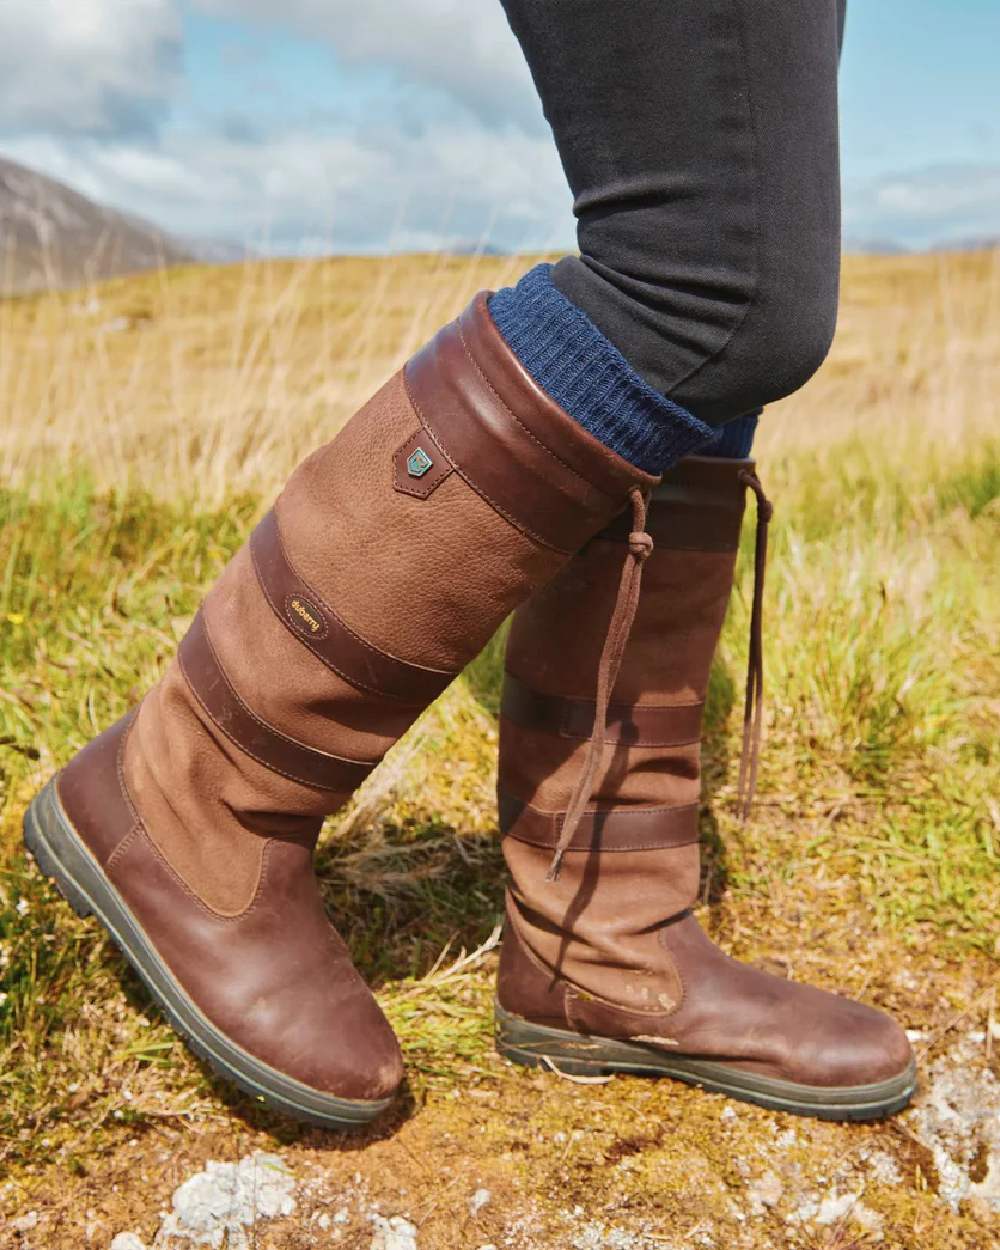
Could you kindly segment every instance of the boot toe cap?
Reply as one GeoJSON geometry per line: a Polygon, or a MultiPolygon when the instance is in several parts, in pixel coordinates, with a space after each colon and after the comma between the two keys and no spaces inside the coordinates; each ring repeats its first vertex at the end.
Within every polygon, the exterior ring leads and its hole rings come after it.
{"type": "Polygon", "coordinates": [[[804,1084],[829,1087],[862,1087],[892,1080],[903,1075],[913,1062],[913,1053],[905,1032],[891,1016],[867,1005],[809,987],[807,991],[809,1001],[801,1004],[807,1025],[803,1029],[801,1020],[791,1036],[797,1038],[798,1044],[791,1047],[789,1056],[795,1079],[804,1084]]]}
{"type": "Polygon", "coordinates": [[[337,1097],[363,1101],[385,1101],[396,1094],[404,1078],[403,1059],[397,1038],[373,999],[371,1012],[355,1011],[348,1029],[340,1025],[320,1061],[317,1083],[321,1089],[337,1097]]]}
{"type": "Polygon", "coordinates": [[[286,1077],[331,1098],[359,1102],[381,1102],[394,1096],[404,1078],[403,1063],[399,1044],[380,1007],[360,978],[352,975],[350,985],[338,985],[335,993],[307,997],[302,994],[288,994],[283,1001],[274,995],[241,1029],[238,1039],[255,1056],[286,1077]]]}

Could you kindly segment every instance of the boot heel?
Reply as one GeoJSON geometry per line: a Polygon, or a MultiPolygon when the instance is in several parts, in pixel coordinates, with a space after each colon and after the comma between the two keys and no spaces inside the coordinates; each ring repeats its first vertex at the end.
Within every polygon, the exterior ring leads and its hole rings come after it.
{"type": "Polygon", "coordinates": [[[495,1007],[495,1047],[500,1056],[527,1067],[554,1069],[567,1075],[599,1077],[613,1072],[601,1040],[593,1039],[533,1023],[506,1011],[497,1003],[495,1007]]]}
{"type": "Polygon", "coordinates": [[[64,832],[56,816],[53,800],[55,780],[51,780],[34,798],[25,812],[23,820],[23,840],[27,851],[34,860],[40,872],[53,883],[57,891],[79,917],[84,918],[93,914],[94,908],[88,897],[71,876],[60,860],[57,849],[64,832]]]}

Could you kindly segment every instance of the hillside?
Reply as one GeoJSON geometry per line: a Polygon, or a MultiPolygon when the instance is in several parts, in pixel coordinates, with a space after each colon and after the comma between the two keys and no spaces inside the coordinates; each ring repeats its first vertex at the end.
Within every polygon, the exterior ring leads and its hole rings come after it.
{"type": "Polygon", "coordinates": [[[149,269],[190,259],[190,253],[154,225],[94,202],[60,182],[0,156],[0,294],[39,290],[78,284],[149,269]]]}

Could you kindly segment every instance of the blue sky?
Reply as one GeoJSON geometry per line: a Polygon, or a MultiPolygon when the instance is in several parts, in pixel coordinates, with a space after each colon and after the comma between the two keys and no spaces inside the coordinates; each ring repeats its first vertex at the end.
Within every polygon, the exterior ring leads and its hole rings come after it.
{"type": "MultiPolygon", "coordinates": [[[[189,0],[8,0],[0,5],[0,151],[64,179],[101,199],[151,218],[179,233],[251,243],[278,251],[379,250],[491,242],[507,248],[572,245],[573,227],[567,191],[528,76],[496,0],[189,0]]],[[[841,90],[846,235],[913,246],[1000,234],[1000,79],[1000,0],[855,0],[849,11],[841,90]]]]}

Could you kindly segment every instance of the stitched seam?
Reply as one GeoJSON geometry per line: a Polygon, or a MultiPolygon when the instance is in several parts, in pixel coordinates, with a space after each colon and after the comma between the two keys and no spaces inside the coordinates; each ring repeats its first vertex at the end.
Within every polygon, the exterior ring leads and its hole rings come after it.
{"type": "Polygon", "coordinates": [[[137,719],[138,711],[135,712],[129,721],[120,739],[116,753],[115,769],[120,790],[133,817],[134,823],[142,824],[141,818],[135,806],[125,781],[124,772],[124,753],[126,742],[137,719]]]}
{"type": "MultiPolygon", "coordinates": [[[[422,707],[423,703],[410,703],[405,698],[369,685],[345,672],[330,659],[322,654],[306,637],[293,629],[283,613],[279,611],[262,574],[257,556],[251,543],[251,557],[259,586],[273,613],[288,632],[317,658],[326,668],[339,676],[354,688],[399,702],[404,706],[422,707]]],[[[372,653],[397,664],[406,665],[427,674],[439,674],[452,680],[456,674],[410,664],[376,648],[357,635],[296,570],[285,553],[285,559],[293,573],[311,593],[308,597],[315,598],[320,606],[354,639],[372,653]]],[[[279,542],[284,550],[279,534],[279,542]]]]}
{"type": "Polygon", "coordinates": [[[212,654],[221,677],[233,699],[252,720],[265,731],[293,747],[315,757],[319,760],[358,766],[375,766],[371,762],[344,757],[340,757],[305,744],[283,733],[258,716],[246,703],[233,686],[223,666],[209,634],[207,624],[203,619],[203,628],[207,644],[212,654]]]}
{"type": "MultiPolygon", "coordinates": [[[[674,738],[655,738],[639,734],[634,736],[623,732],[615,736],[613,732],[613,727],[609,725],[602,740],[602,744],[625,748],[625,750],[658,747],[681,747],[698,745],[701,740],[700,731],[696,737],[674,738]]],[[[588,742],[592,735],[585,732],[573,731],[566,729],[559,729],[555,736],[574,742],[588,742]]],[[[539,729],[535,725],[527,726],[536,732],[548,732],[543,728],[539,729]]]]}
{"type": "MultiPolygon", "coordinates": [[[[678,1012],[686,999],[687,991],[687,985],[682,972],[673,954],[666,945],[665,938],[666,927],[660,930],[658,937],[658,943],[666,955],[677,979],[681,992],[677,1004],[667,1014],[671,1016],[678,1012]]],[[[682,915],[690,914],[690,908],[680,914],[682,915]]]]}
{"type": "MultiPolygon", "coordinates": [[[[656,842],[628,845],[575,847],[571,845],[565,849],[564,854],[590,854],[596,852],[602,854],[613,853],[650,851],[668,849],[679,849],[686,846],[695,845],[700,841],[700,835],[683,842],[656,842]]],[[[513,833],[504,835],[526,845],[542,849],[553,849],[555,842],[533,841],[529,838],[513,833]]]]}
{"type": "Polygon", "coordinates": [[[422,425],[435,445],[453,466],[454,470],[466,484],[471,489],[487,502],[492,509],[522,534],[536,544],[563,556],[573,555],[572,550],[558,547],[544,539],[515,518],[503,507],[494,500],[482,487],[472,480],[445,450],[435,433],[425,418],[423,411],[403,378],[411,404],[422,425]]]}
{"type": "MultiPolygon", "coordinates": [[[[290,557],[285,546],[275,514],[275,526],[279,547],[286,562],[295,577],[307,587],[318,602],[343,628],[347,633],[369,651],[396,664],[425,673],[453,678],[456,674],[449,670],[440,670],[405,660],[381,649],[364,638],[348,625],[338,613],[311,585],[301,574],[290,557]]],[[[380,694],[385,692],[375,690],[380,694]]]]}
{"type": "Polygon", "coordinates": [[[145,831],[141,822],[134,823],[127,833],[119,842],[109,856],[104,866],[104,871],[108,873],[120,857],[135,840],[136,835],[145,831]]]}
{"type": "MultiPolygon", "coordinates": [[[[612,736],[605,736],[601,741],[606,745],[622,746],[626,749],[652,747],[678,747],[691,746],[701,743],[701,734],[696,737],[679,739],[657,739],[640,736],[636,737],[620,735],[616,737],[612,736]]],[[[558,736],[574,742],[589,741],[590,735],[562,730],[558,736]]]]}
{"type": "Polygon", "coordinates": [[[588,1000],[592,1000],[617,1011],[652,1019],[671,1014],[677,1008],[671,1008],[669,1013],[662,1008],[656,1009],[645,1009],[626,1005],[604,997],[582,987],[567,979],[566,984],[569,991],[578,1004],[583,1004],[588,1000]]]}
{"type": "MultiPolygon", "coordinates": [[[[634,813],[623,807],[603,808],[586,808],[582,816],[612,814],[623,814],[627,817],[650,814],[660,815],[671,812],[700,811],[700,803],[637,808],[634,813]]],[[[523,808],[539,814],[554,821],[565,815],[565,811],[552,811],[536,808],[520,799],[515,795],[510,794],[507,796],[522,803],[523,808]]]]}
{"type": "Polygon", "coordinates": [[[541,959],[532,949],[524,937],[520,925],[519,918],[515,918],[515,908],[509,908],[507,915],[522,952],[535,969],[551,980],[569,987],[572,983],[567,980],[564,975],[553,967],[547,967],[541,959]]]}
{"type": "Polygon", "coordinates": [[[222,916],[226,919],[235,919],[239,916],[247,916],[256,909],[263,893],[263,887],[269,862],[271,848],[274,842],[274,838],[266,838],[261,853],[256,885],[249,902],[241,912],[231,917],[222,916]]]}
{"type": "MultiPolygon", "coordinates": [[[[704,700],[672,703],[622,703],[611,702],[608,706],[608,716],[621,712],[644,711],[648,710],[656,712],[682,710],[704,707],[704,700]]],[[[586,708],[594,708],[595,700],[580,698],[573,696],[548,695],[540,692],[533,692],[539,698],[586,708]]]]}
{"type": "MultiPolygon", "coordinates": [[[[260,757],[236,739],[214,716],[195,687],[184,663],[180,660],[180,666],[189,689],[214,726],[243,753],[271,771],[308,788],[321,790],[333,793],[343,793],[338,787],[303,779],[260,757]]],[[[209,641],[208,643],[227,688],[235,700],[258,725],[275,736],[305,751],[315,750],[285,737],[255,716],[234,691],[209,641]]],[[[373,762],[349,760],[319,752],[314,753],[333,763],[346,764],[373,769],[378,761],[373,762]]]]}
{"type": "MultiPolygon", "coordinates": [[[[663,712],[704,707],[705,699],[696,701],[658,704],[648,703],[609,703],[608,708],[609,717],[615,714],[639,711],[663,712]]],[[[534,698],[555,704],[568,704],[575,708],[591,709],[595,707],[595,700],[573,696],[549,695],[525,685],[523,687],[534,698]]]]}
{"type": "MultiPolygon", "coordinates": [[[[145,838],[152,853],[179,888],[203,911],[211,917],[226,922],[236,921],[246,914],[246,907],[241,912],[230,915],[215,910],[196,893],[180,875],[172,865],[146,830],[144,829],[145,838]]],[[[257,891],[260,887],[261,875],[258,879],[257,891]]]]}
{"type": "Polygon", "coordinates": [[[529,429],[523,423],[504,401],[488,379],[469,348],[462,327],[458,323],[457,330],[465,354],[484,385],[500,406],[533,443],[568,471],[579,481],[613,503],[617,502],[615,498],[590,481],[539,440],[535,434],[529,429]]]}
{"type": "MultiPolygon", "coordinates": [[[[605,736],[602,740],[605,745],[621,746],[626,749],[650,747],[682,747],[700,745],[702,735],[699,731],[698,736],[687,738],[656,739],[644,736],[634,737],[621,734],[617,736],[605,736]]],[[[551,726],[538,719],[519,720],[509,714],[501,713],[501,720],[518,729],[525,729],[532,732],[575,742],[584,742],[590,740],[591,735],[585,732],[577,732],[564,728],[551,726]]],[[[610,725],[606,734],[612,733],[610,725]]]]}
{"type": "Polygon", "coordinates": [[[573,1000],[590,999],[619,1011],[623,1011],[652,1018],[667,1014],[663,1010],[653,1011],[628,1007],[585,989],[566,976],[563,972],[547,967],[541,959],[532,949],[521,933],[519,922],[509,909],[508,915],[521,949],[530,963],[547,978],[561,984],[564,988],[564,1008],[567,1018],[581,1032],[587,1031],[574,1021],[572,1015],[573,1000]]]}

